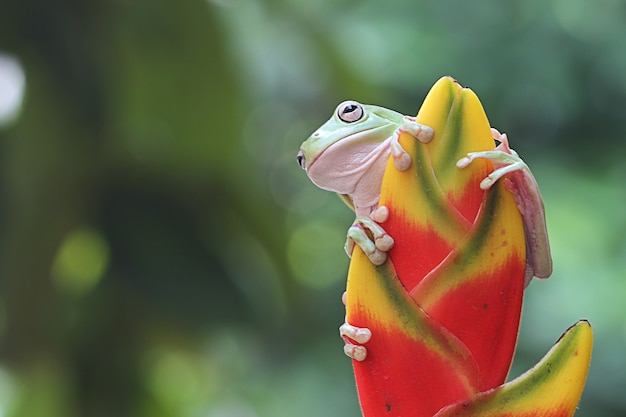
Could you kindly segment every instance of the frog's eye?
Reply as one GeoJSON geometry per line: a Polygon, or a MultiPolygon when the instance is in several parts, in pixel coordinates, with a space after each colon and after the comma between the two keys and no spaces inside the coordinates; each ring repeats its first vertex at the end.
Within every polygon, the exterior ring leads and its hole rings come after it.
{"type": "Polygon", "coordinates": [[[358,103],[354,101],[347,101],[338,105],[337,113],[338,117],[343,121],[347,123],[352,123],[357,121],[361,119],[364,115],[364,110],[362,106],[358,103]]]}
{"type": "Polygon", "coordinates": [[[301,149],[297,154],[296,158],[298,163],[301,168],[306,170],[306,159],[303,151],[301,149]]]}

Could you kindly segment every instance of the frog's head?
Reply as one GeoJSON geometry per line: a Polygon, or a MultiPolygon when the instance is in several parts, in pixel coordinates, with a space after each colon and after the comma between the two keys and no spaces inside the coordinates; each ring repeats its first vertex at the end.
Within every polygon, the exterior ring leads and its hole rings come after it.
{"type": "Polygon", "coordinates": [[[332,117],[308,138],[303,143],[297,155],[297,159],[299,166],[309,173],[311,168],[322,155],[331,155],[339,161],[359,163],[355,158],[371,145],[376,145],[389,138],[402,119],[402,114],[377,106],[365,105],[349,100],[338,105],[332,117]]]}

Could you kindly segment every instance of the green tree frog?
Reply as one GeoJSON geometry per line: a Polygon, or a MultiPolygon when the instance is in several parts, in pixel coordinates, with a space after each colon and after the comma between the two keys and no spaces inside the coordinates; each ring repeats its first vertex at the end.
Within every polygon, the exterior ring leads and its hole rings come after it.
{"type": "MultiPolygon", "coordinates": [[[[331,118],[303,142],[297,156],[298,163],[317,186],[323,189],[335,192],[356,212],[356,220],[347,232],[346,251],[350,256],[355,244],[359,245],[374,264],[380,265],[386,261],[386,253],[393,245],[393,240],[378,223],[384,223],[388,215],[386,207],[378,205],[383,175],[389,156],[393,157],[396,169],[405,170],[411,166],[411,157],[402,147],[398,140],[400,133],[407,132],[421,142],[428,143],[434,136],[433,128],[417,123],[415,118],[381,107],[361,104],[352,100],[340,103],[331,118]]],[[[536,182],[528,167],[514,150],[509,148],[507,136],[492,128],[493,138],[501,143],[491,151],[471,153],[457,162],[457,168],[466,168],[474,159],[483,158],[493,161],[495,170],[480,183],[480,188],[486,190],[505,175],[508,179],[508,188],[513,194],[522,216],[526,235],[527,256],[526,285],[535,277],[546,278],[552,273],[552,264],[548,241],[543,202],[536,182]]],[[[346,323],[339,328],[341,335],[361,343],[367,342],[372,335],[368,329],[354,327],[346,323]]],[[[356,346],[347,342],[344,350],[348,356],[358,360],[365,359],[366,351],[363,346],[356,346]]]]}
{"type": "Polygon", "coordinates": [[[384,207],[377,210],[383,173],[390,155],[394,158],[394,166],[400,170],[407,170],[411,164],[411,157],[401,146],[398,140],[400,132],[407,132],[422,142],[427,144],[433,137],[434,133],[432,128],[417,123],[414,118],[382,107],[365,105],[350,100],[340,103],[332,117],[303,143],[297,155],[298,163],[307,173],[312,182],[323,189],[336,192],[355,212],[357,217],[353,225],[349,228],[346,250],[350,256],[355,243],[361,247],[375,265],[380,265],[386,261],[386,252],[393,246],[393,240],[375,221],[383,222],[385,217],[384,207]],[[374,239],[370,240],[366,234],[365,229],[370,231],[374,239]]]}

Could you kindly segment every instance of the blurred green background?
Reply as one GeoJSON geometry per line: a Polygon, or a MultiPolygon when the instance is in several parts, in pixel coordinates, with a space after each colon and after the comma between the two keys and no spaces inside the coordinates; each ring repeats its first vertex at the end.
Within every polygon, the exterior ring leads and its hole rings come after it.
{"type": "Polygon", "coordinates": [[[199,416],[222,417],[359,416],[349,359],[344,357],[337,329],[345,314],[341,302],[348,262],[341,246],[353,215],[336,197],[313,186],[294,161],[300,142],[329,117],[338,102],[350,98],[414,114],[431,85],[443,75],[452,75],[479,95],[493,125],[508,133],[513,146],[533,169],[544,194],[555,265],[554,277],[528,288],[517,357],[511,376],[517,376],[539,360],[566,328],[582,317],[590,319],[596,335],[592,366],[578,416],[626,416],[626,2],[619,0],[416,1],[244,0],[98,0],[82,1],[4,0],[0,6],[0,417],[199,416]]]}

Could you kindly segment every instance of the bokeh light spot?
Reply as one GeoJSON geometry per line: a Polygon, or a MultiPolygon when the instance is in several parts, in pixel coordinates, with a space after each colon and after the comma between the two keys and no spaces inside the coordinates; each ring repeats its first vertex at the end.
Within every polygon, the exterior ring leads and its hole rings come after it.
{"type": "Polygon", "coordinates": [[[24,94],[25,86],[25,75],[22,67],[17,59],[10,55],[0,52],[0,126],[8,123],[16,118],[20,110],[24,94]]]}
{"type": "Polygon", "coordinates": [[[152,365],[148,383],[151,389],[158,398],[170,409],[175,410],[183,408],[187,405],[195,403],[198,398],[200,386],[200,380],[202,376],[198,364],[194,362],[192,357],[180,351],[170,350],[165,350],[154,354],[151,361],[152,365]]]}
{"type": "Polygon", "coordinates": [[[291,237],[288,247],[288,260],[294,278],[302,284],[312,288],[321,289],[335,284],[345,277],[347,260],[342,248],[345,237],[345,230],[323,222],[314,222],[304,225],[296,230],[291,237]]]}
{"type": "Polygon", "coordinates": [[[65,292],[73,294],[82,294],[93,288],[101,279],[109,262],[109,247],[103,236],[95,230],[85,228],[81,228],[70,232],[62,242],[54,260],[52,268],[52,277],[58,288],[65,292]]]}

